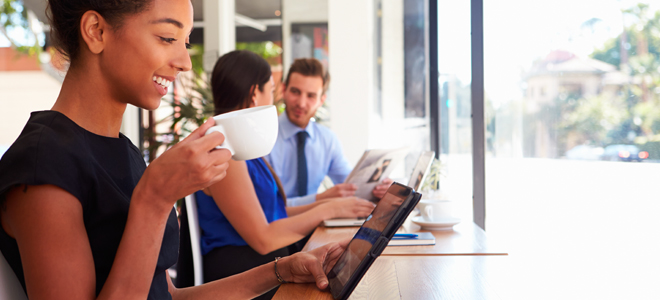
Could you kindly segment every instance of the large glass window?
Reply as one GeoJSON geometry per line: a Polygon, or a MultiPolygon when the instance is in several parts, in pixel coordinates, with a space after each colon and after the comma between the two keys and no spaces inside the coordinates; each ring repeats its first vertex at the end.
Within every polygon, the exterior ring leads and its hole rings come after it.
{"type": "Polygon", "coordinates": [[[409,118],[422,118],[426,116],[427,106],[427,76],[426,67],[428,60],[426,53],[427,44],[426,41],[427,32],[426,28],[427,24],[425,13],[426,1],[413,0],[415,1],[403,1],[403,28],[404,63],[405,73],[404,77],[405,99],[405,116],[409,118]]]}
{"type": "Polygon", "coordinates": [[[338,135],[348,160],[355,164],[366,149],[388,149],[409,147],[409,154],[404,163],[396,166],[391,178],[407,184],[411,172],[421,152],[430,149],[429,107],[429,83],[427,42],[428,30],[428,0],[397,0],[351,1],[328,1],[329,63],[329,68],[331,75],[330,92],[326,103],[329,108],[329,127],[338,135]]]}
{"type": "Polygon", "coordinates": [[[632,1],[534,1],[484,1],[484,51],[486,134],[486,218],[489,237],[506,242],[517,274],[526,274],[515,281],[522,294],[542,292],[547,299],[564,298],[569,290],[573,299],[619,298],[638,299],[652,297],[647,293],[659,278],[641,268],[640,264],[660,266],[658,242],[642,233],[653,232],[660,224],[656,215],[660,207],[656,186],[660,157],[660,16],[660,6],[632,1]]]}
{"type": "Polygon", "coordinates": [[[373,139],[372,147],[387,148],[409,147],[409,153],[404,164],[394,175],[394,179],[403,183],[408,183],[409,177],[422,151],[430,150],[429,106],[428,33],[428,2],[423,0],[377,0],[374,5],[375,17],[374,37],[375,42],[374,61],[375,69],[374,86],[376,90],[374,96],[376,119],[381,123],[373,128],[373,136],[379,137],[373,139]],[[406,138],[392,138],[394,135],[406,138]]]}
{"type": "Polygon", "coordinates": [[[472,220],[472,150],[471,99],[471,74],[470,3],[465,1],[449,1],[445,0],[438,3],[438,73],[436,78],[439,84],[440,152],[440,160],[443,166],[443,177],[440,184],[442,192],[451,200],[455,201],[456,215],[468,223],[472,220]]]}

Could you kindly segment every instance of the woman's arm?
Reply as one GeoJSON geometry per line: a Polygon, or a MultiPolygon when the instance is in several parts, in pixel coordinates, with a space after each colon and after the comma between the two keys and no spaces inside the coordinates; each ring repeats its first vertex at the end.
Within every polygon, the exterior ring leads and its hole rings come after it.
{"type": "MultiPolygon", "coordinates": [[[[149,166],[133,192],[126,224],[110,273],[97,299],[146,299],[149,292],[168,216],[176,199],[221,180],[224,176],[231,155],[227,150],[213,151],[215,145],[221,144],[223,139],[221,134],[202,135],[214,122],[207,122],[185,140],[164,153],[149,166]]],[[[76,197],[55,185],[18,186],[7,193],[5,205],[2,209],[2,225],[4,230],[16,240],[20,252],[28,296],[31,300],[38,299],[94,299],[96,289],[95,266],[84,223],[82,205],[76,197]]]]}
{"type": "MultiPolygon", "coordinates": [[[[169,291],[172,296],[173,300],[221,299],[251,299],[260,295],[276,287],[279,283],[274,272],[274,261],[235,275],[198,286],[179,289],[174,287],[168,277],[169,291]]],[[[281,259],[278,263],[278,271],[281,267],[281,262],[286,259],[281,259]]]]}
{"type": "Polygon", "coordinates": [[[295,216],[306,212],[318,207],[328,211],[331,211],[334,216],[330,218],[339,218],[364,217],[369,215],[375,206],[373,203],[356,197],[337,197],[333,198],[328,198],[309,204],[300,206],[286,207],[286,210],[289,217],[295,216]]]}
{"type": "Polygon", "coordinates": [[[21,186],[11,189],[6,195],[5,205],[2,210],[2,225],[4,230],[16,240],[19,248],[28,297],[32,299],[95,299],[95,281],[94,262],[83,222],[82,206],[75,197],[63,190],[51,185],[42,186],[21,186]]]}
{"type": "Polygon", "coordinates": [[[373,204],[365,200],[354,198],[348,198],[337,201],[331,201],[315,205],[306,211],[293,216],[275,221],[269,224],[259,202],[247,169],[246,163],[242,161],[230,161],[225,179],[209,188],[210,193],[217,205],[232,225],[251,248],[263,255],[293,243],[305,237],[324,220],[339,217],[367,216],[373,209],[373,204]]]}
{"type": "MultiPolygon", "coordinates": [[[[198,299],[251,299],[266,292],[279,285],[274,269],[274,263],[272,262],[241,273],[209,283],[198,286],[180,289],[176,289],[168,278],[169,291],[174,300],[198,299]]],[[[316,282],[318,289],[325,289],[329,283],[325,273],[329,272],[345,249],[350,239],[337,243],[331,243],[308,252],[302,252],[280,259],[276,265],[279,273],[285,281],[299,283],[316,282]]]]}
{"type": "MultiPolygon", "coordinates": [[[[95,299],[96,282],[94,261],[83,221],[82,205],[74,196],[60,188],[52,185],[24,186],[12,189],[7,195],[6,210],[2,212],[3,227],[18,243],[29,299],[95,299]]],[[[111,271],[98,299],[144,299],[148,293],[156,264],[166,221],[169,211],[163,212],[131,203],[127,225],[111,271]]]]}
{"type": "Polygon", "coordinates": [[[304,205],[288,207],[288,206],[285,208],[287,213],[288,217],[291,217],[305,212],[321,204],[326,203],[329,201],[327,200],[318,200],[314,202],[313,203],[304,205]]]}

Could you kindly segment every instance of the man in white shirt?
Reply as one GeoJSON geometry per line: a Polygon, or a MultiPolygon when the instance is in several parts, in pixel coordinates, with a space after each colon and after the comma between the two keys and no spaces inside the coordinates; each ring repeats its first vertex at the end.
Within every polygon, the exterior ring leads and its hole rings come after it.
{"type": "MultiPolygon", "coordinates": [[[[324,69],[323,65],[316,59],[296,59],[289,70],[284,86],[283,98],[286,106],[285,112],[279,116],[279,131],[277,141],[272,151],[266,158],[280,179],[288,199],[287,206],[296,206],[309,204],[315,201],[330,198],[354,196],[357,186],[343,183],[346,178],[352,170],[345,157],[338,139],[329,129],[311,120],[314,116],[318,108],[322,106],[326,99],[326,93],[329,82],[329,75],[324,69]],[[336,184],[321,194],[316,193],[326,175],[336,184]]],[[[384,195],[392,181],[386,179],[372,191],[375,197],[380,198],[384,195]]]]}

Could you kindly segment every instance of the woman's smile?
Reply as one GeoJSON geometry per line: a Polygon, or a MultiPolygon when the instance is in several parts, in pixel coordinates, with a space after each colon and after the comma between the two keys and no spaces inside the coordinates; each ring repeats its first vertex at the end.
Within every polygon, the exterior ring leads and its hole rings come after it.
{"type": "Polygon", "coordinates": [[[175,79],[174,77],[170,77],[154,75],[152,78],[152,81],[158,92],[163,96],[167,94],[168,88],[170,85],[175,79]]]}

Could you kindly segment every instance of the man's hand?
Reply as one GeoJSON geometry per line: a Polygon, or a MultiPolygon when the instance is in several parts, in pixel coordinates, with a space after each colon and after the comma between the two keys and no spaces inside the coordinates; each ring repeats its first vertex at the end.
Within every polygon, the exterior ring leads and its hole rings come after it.
{"type": "Polygon", "coordinates": [[[320,194],[317,194],[316,199],[317,201],[330,198],[347,197],[354,196],[357,189],[357,185],[351,184],[342,183],[336,185],[320,194]]]}
{"type": "Polygon", "coordinates": [[[386,193],[388,189],[393,182],[393,180],[389,178],[386,178],[378,185],[373,189],[372,193],[376,198],[381,199],[386,193]]]}
{"type": "Polygon", "coordinates": [[[326,275],[332,268],[346,248],[351,239],[346,239],[338,243],[331,243],[308,252],[301,252],[285,258],[281,259],[278,265],[278,270],[285,281],[297,283],[301,283],[316,282],[318,289],[325,289],[328,285],[328,280],[326,275]]]}

